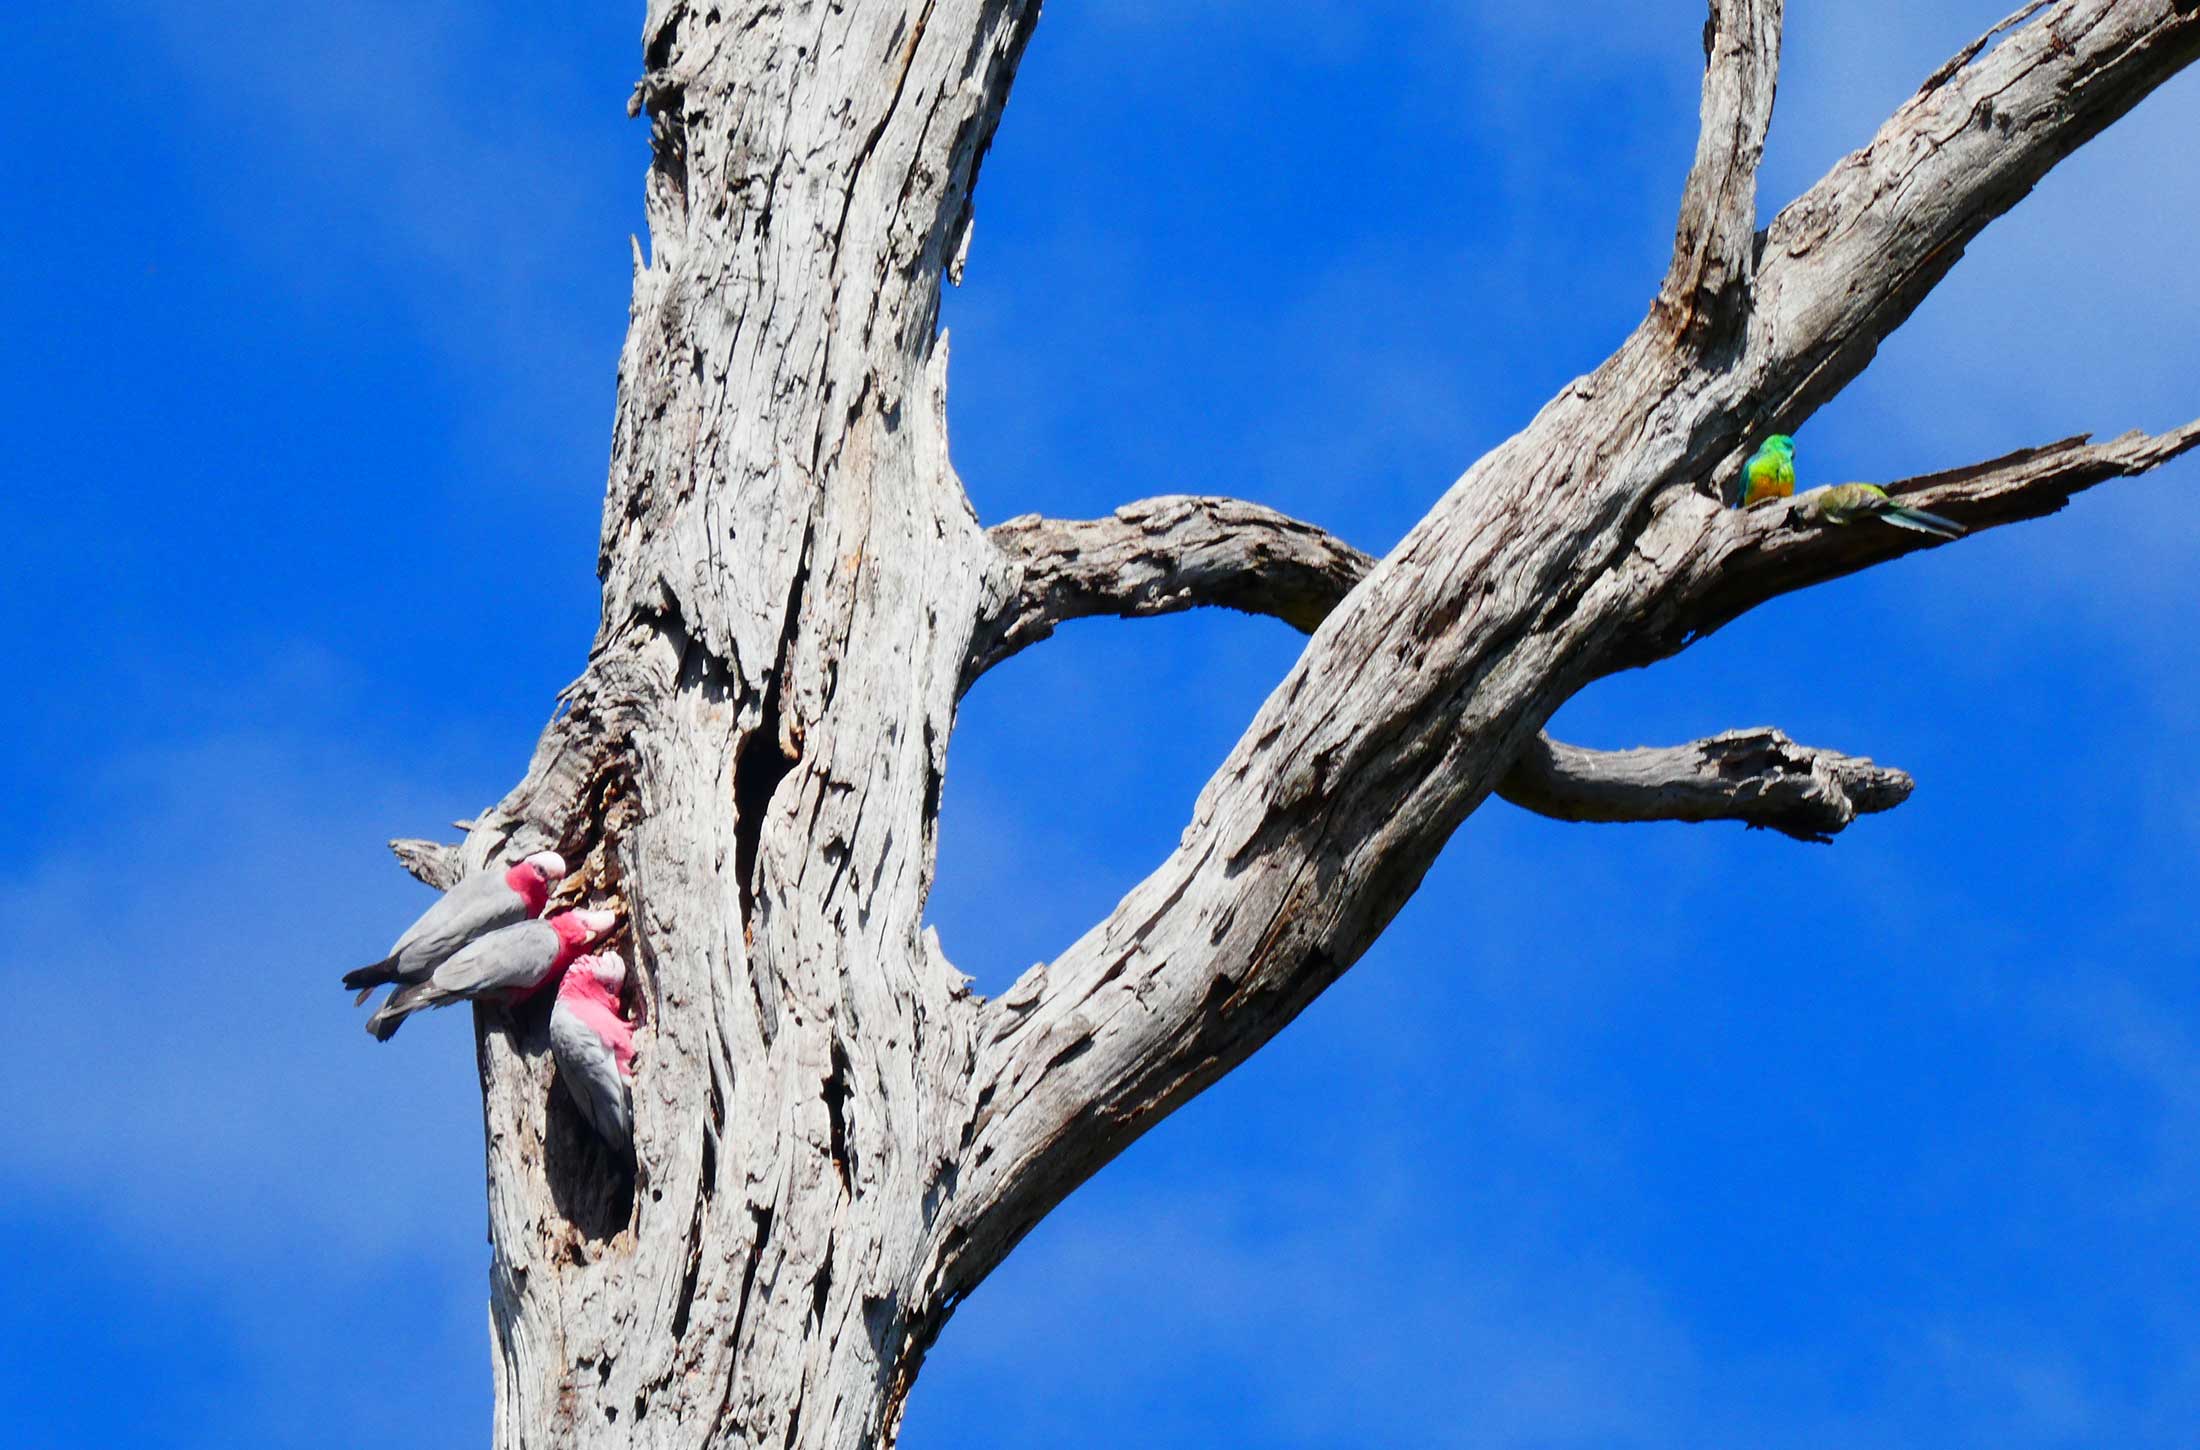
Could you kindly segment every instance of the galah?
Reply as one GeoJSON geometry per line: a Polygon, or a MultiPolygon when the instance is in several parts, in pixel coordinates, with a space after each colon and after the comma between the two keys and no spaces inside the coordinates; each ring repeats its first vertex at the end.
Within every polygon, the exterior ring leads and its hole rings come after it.
{"type": "Polygon", "coordinates": [[[543,920],[525,921],[490,932],[459,950],[423,980],[400,986],[367,1021],[367,1030],[379,1040],[387,1040],[411,1012],[460,1000],[491,999],[514,1005],[542,988],[617,921],[614,912],[577,909],[543,920]]]}
{"type": "Polygon", "coordinates": [[[584,1116],[603,1139],[623,1154],[631,1148],[631,1105],[629,1083],[633,1069],[633,1028],[620,1013],[619,1000],[626,967],[617,952],[581,956],[566,972],[559,985],[549,1024],[549,1038],[561,1080],[584,1116]]]}
{"type": "Polygon", "coordinates": [[[362,1004],[376,987],[389,983],[418,983],[470,942],[492,931],[541,916],[552,886],[564,877],[567,867],[559,853],[541,850],[500,872],[493,868],[470,874],[444,894],[397,940],[386,959],[346,974],[342,985],[358,992],[356,1003],[362,1004]]]}
{"type": "Polygon", "coordinates": [[[1817,490],[1807,497],[1816,516],[1834,524],[1846,524],[1855,518],[1874,517],[1886,523],[1943,539],[1959,538],[1967,532],[1965,526],[1933,513],[1900,505],[1880,487],[1867,483],[1845,483],[1817,490]]]}
{"type": "Polygon", "coordinates": [[[1775,434],[1767,437],[1745,464],[1737,505],[1747,509],[1761,503],[1792,496],[1796,483],[1793,442],[1789,435],[1775,434]]]}

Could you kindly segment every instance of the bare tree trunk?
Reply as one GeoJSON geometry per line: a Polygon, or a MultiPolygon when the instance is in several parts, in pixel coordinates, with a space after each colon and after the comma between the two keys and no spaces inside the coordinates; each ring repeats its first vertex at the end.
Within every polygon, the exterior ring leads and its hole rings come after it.
{"type": "MultiPolygon", "coordinates": [[[[1538,739],[1548,715],[1597,675],[1662,657],[1763,599],[1922,546],[1896,529],[1827,526],[1804,502],[1737,515],[1716,490],[1756,434],[1798,422],[1854,375],[1976,235],[2054,163],[2200,52],[2200,17],[2186,0],[2072,0],[1937,74],[1874,140],[1756,236],[1754,178],[1778,66],[1779,0],[1718,0],[1708,31],[1703,133],[1669,278],[1638,333],[1467,474],[1383,562],[1259,507],[1210,498],[1153,499],[1106,520],[979,525],[947,457],[938,285],[959,263],[974,178],[1038,11],[1036,0],[785,0],[777,4],[651,0],[637,103],[652,119],[648,264],[638,254],[602,540],[603,619],[586,674],[569,689],[525,780],[455,848],[400,842],[406,864],[431,882],[542,842],[579,860],[564,895],[624,908],[640,973],[635,1166],[613,1163],[554,1089],[541,1011],[477,1014],[488,1142],[499,1444],[844,1447],[890,1444],[920,1362],[954,1306],[1046,1211],[1142,1131],[1258,1048],[1366,950],[1462,818],[1491,794],[1570,820],[1735,819],[1819,840],[1908,794],[1907,776],[1758,730],[1613,757],[1538,739]],[[1201,798],[1179,849],[1078,944],[992,1002],[974,996],[921,926],[956,700],[979,672],[1081,613],[1149,614],[1211,603],[1277,614],[1314,636],[1201,798]]],[[[2091,446],[2080,440],[1893,487],[1976,527],[2041,515],[2098,479],[2143,470],[2200,441],[2200,428],[2091,446]]]]}
{"type": "Polygon", "coordinates": [[[919,938],[945,753],[992,554],[947,460],[937,288],[966,222],[969,189],[1037,5],[950,3],[652,5],[645,34],[655,159],[647,190],[653,257],[636,274],[603,533],[604,614],[589,670],[549,734],[551,807],[513,811],[588,842],[589,894],[624,898],[644,981],[645,1048],[636,1091],[638,1187],[630,1216],[584,1130],[560,1118],[538,1030],[485,1011],[480,1035],[490,1141],[500,1444],[859,1446],[888,1439],[913,1370],[943,1311],[916,1280],[970,1111],[962,1096],[977,1020],[961,979],[919,938]]]}

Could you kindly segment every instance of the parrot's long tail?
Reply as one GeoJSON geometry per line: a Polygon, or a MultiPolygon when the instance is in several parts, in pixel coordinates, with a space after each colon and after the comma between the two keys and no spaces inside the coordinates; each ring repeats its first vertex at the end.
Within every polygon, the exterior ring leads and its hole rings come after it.
{"type": "Polygon", "coordinates": [[[1881,516],[1888,523],[1945,539],[1960,538],[1967,532],[1965,526],[1930,512],[1898,506],[1891,506],[1881,516]]]}
{"type": "Polygon", "coordinates": [[[366,1029],[377,1041],[387,1041],[412,1011],[433,1003],[426,999],[434,992],[433,983],[423,982],[401,987],[390,996],[365,1023],[366,1029]]]}
{"type": "Polygon", "coordinates": [[[355,1005],[362,1005],[377,987],[397,980],[396,955],[350,972],[341,979],[345,989],[356,991],[355,1005]]]}

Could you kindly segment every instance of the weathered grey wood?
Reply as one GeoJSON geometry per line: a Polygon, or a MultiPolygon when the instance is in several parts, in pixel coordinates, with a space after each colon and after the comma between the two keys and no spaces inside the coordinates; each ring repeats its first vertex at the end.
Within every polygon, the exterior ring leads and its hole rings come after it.
{"type": "Polygon", "coordinates": [[[1866,366],[1880,342],[1916,308],[1984,228],[2024,198],[2050,169],[2191,61],[2200,40],[2200,7],[2187,0],[2062,0],[1983,53],[1972,49],[1938,71],[1873,137],[1773,219],[1763,244],[1735,403],[1762,421],[1742,434],[1792,430],[1866,366]]]}
{"type": "MultiPolygon", "coordinates": [[[[1628,638],[1616,642],[1606,663],[1615,670],[1663,658],[1773,597],[1829,580],[1908,553],[1953,542],[1868,522],[1834,526],[1817,518],[1814,489],[1781,503],[1737,513],[1698,492],[1676,491],[1658,500],[1633,559],[1619,572],[1643,589],[1628,638]]],[[[2159,435],[2134,431],[2095,445],[2084,435],[2017,451],[1993,460],[1885,484],[1891,496],[1964,524],[1973,535],[2002,525],[2045,517],[2061,510],[2075,494],[2110,479],[2141,474],[2200,446],[2200,420],[2159,435]]]]}
{"type": "MultiPolygon", "coordinates": [[[[523,781],[451,851],[409,844],[399,854],[430,880],[543,844],[573,863],[557,901],[621,909],[636,977],[635,1162],[611,1162],[552,1087],[542,1005],[476,1013],[485,1102],[499,1445],[854,1447],[891,1444],[907,1391],[948,1314],[1044,1212],[1145,1128],[1257,1049],[1366,950],[1461,819],[1507,778],[1555,708],[1597,675],[1670,652],[1760,599],[1917,547],[1915,536],[1814,523],[1793,507],[1737,517],[1716,496],[1756,434],[1800,421],[1854,375],[1977,234],[2062,157],[2200,52],[2200,15],[2187,0],[2066,0],[1944,71],[1755,241],[1754,172],[1771,106],[1780,10],[1771,0],[1719,0],[1710,37],[1702,132],[1668,278],[1635,335],[1469,471],[1392,553],[1339,594],[1326,535],[1231,575],[1227,517],[1202,551],[1115,561],[1110,608],[1173,608],[1170,581],[1315,626],[1305,651],[1202,794],[1179,848],[1079,943],[995,1001],[976,999],[922,926],[948,738],[970,673],[1099,598],[980,530],[948,459],[937,288],[964,250],[973,180],[1037,13],[1036,0],[649,0],[637,107],[650,117],[649,256],[637,256],[600,550],[604,613],[585,674],[567,691],[523,781]]],[[[1920,501],[1975,526],[2050,508],[2056,491],[2154,464],[2192,439],[2173,435],[2030,456],[1920,489],[1920,501]]],[[[1780,771],[1841,774],[1831,757],[1797,756],[1780,771]]]]}
{"type": "Polygon", "coordinates": [[[1674,257],[1652,313],[1676,342],[1700,351],[1728,347],[1748,308],[1755,264],[1756,178],[1775,97],[1784,6],[1781,0],[1712,0],[1704,31],[1706,70],[1702,91],[1698,146],[1680,207],[1674,257]]]}
{"type": "MultiPolygon", "coordinates": [[[[1064,520],[1026,515],[992,527],[987,536],[1002,553],[1012,582],[996,615],[980,624],[972,677],[1071,619],[1099,615],[1138,617],[1217,605],[1275,617],[1309,632],[1368,574],[1375,560],[1317,527],[1255,504],[1219,497],[1169,496],[1133,502],[1104,519],[1064,520]]],[[[1523,750],[1496,789],[1511,804],[1559,819],[1596,822],[1733,821],[1824,842],[1861,814],[1892,809],[1914,786],[1908,775],[1862,759],[1799,746],[1776,730],[1731,732],[1682,746],[1610,752],[1588,750],[1539,736],[1523,750]]]]}
{"type": "Polygon", "coordinates": [[[587,899],[628,912],[640,1018],[632,1209],[608,1165],[552,1095],[542,1012],[479,1014],[488,1129],[499,1444],[852,1446],[887,1439],[932,1322],[909,1294],[932,1206],[958,1140],[957,1097],[971,1051],[964,983],[919,935],[946,744],[989,551],[947,461],[937,279],[960,238],[971,181],[1038,7],[990,0],[700,5],[655,0],[646,21],[650,257],[636,274],[602,537],[605,612],[591,660],[521,787],[477,826],[467,856],[537,839],[561,842],[587,899]]]}
{"type": "Polygon", "coordinates": [[[458,848],[424,839],[406,838],[389,841],[390,847],[402,866],[419,880],[439,890],[447,890],[462,877],[461,853],[458,848]]]}
{"type": "Polygon", "coordinates": [[[1171,495],[1128,503],[1108,519],[1063,520],[1025,514],[986,531],[1000,555],[1003,583],[995,613],[980,622],[968,671],[970,679],[1049,635],[1064,621],[1100,615],[1139,617],[1215,605],[1278,618],[1308,633],[1373,569],[1375,559],[1319,528],[1256,504],[1224,497],[1171,495]]]}
{"type": "Polygon", "coordinates": [[[1777,729],[1760,728],[1727,732],[1682,746],[1594,752],[1542,738],[1528,744],[1500,782],[1497,793],[1509,802],[1554,818],[1581,822],[1738,821],[1810,842],[1826,842],[1860,815],[1889,810],[1909,797],[1915,785],[1908,773],[1859,758],[1799,745],[1777,729]]]}
{"type": "Polygon", "coordinates": [[[1072,948],[995,1008],[979,1068],[981,1115],[934,1281],[951,1293],[974,1281],[1060,1198],[1145,1129],[1264,1044],[1365,950],[1417,884],[1441,844],[1567,696],[1641,644],[1643,608],[1698,556],[1645,533],[1675,497],[1697,500],[1704,530],[1771,528],[1719,511],[1717,480],[1731,476],[1751,438],[1775,425],[1793,426],[1856,372],[1975,234],[2055,162],[2200,51],[2200,16],[2170,4],[2069,0],[1901,109],[1871,142],[1773,222],[1735,358],[1723,367],[1700,363],[1656,313],[1602,366],[1555,397],[1523,431],[1482,458],[1326,620],[1201,795],[1178,849],[1072,948]]]}

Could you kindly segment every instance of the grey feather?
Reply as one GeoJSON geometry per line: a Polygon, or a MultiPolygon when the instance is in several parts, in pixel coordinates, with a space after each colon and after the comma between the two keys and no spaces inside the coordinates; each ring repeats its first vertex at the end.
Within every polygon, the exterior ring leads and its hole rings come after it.
{"type": "Polygon", "coordinates": [[[529,919],[499,928],[469,943],[434,970],[429,980],[439,992],[455,997],[477,997],[488,993],[537,986],[554,967],[563,946],[557,931],[543,920],[529,919]]]}
{"type": "Polygon", "coordinates": [[[1960,538],[1967,532],[1965,526],[1927,511],[1892,504],[1881,516],[1889,523],[1944,539],[1960,538]]]}
{"type": "Polygon", "coordinates": [[[539,985],[556,964],[563,946],[557,932],[544,921],[530,919],[500,928],[470,942],[435,969],[427,979],[402,985],[365,1024],[370,1034],[385,1042],[413,1011],[539,985]]]}
{"type": "Polygon", "coordinates": [[[449,958],[483,935],[529,919],[525,900],[505,882],[506,869],[500,866],[469,875],[448,891],[399,937],[386,960],[345,975],[344,986],[358,991],[361,1003],[375,987],[388,983],[408,984],[423,981],[449,958]]]}
{"type": "Polygon", "coordinates": [[[416,922],[392,948],[403,980],[420,980],[473,940],[497,929],[528,920],[526,901],[505,882],[503,868],[494,868],[466,877],[416,922]]]}
{"type": "Polygon", "coordinates": [[[627,1080],[619,1071],[614,1050],[561,1001],[552,1010],[549,1035],[561,1082],[598,1135],[622,1154],[631,1150],[631,1102],[627,1080]]]}

